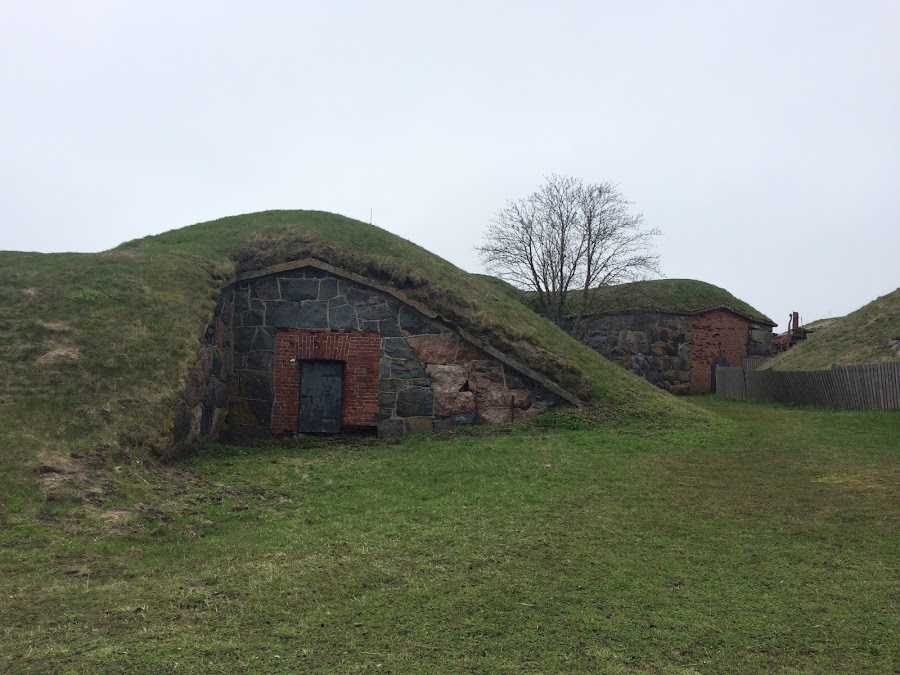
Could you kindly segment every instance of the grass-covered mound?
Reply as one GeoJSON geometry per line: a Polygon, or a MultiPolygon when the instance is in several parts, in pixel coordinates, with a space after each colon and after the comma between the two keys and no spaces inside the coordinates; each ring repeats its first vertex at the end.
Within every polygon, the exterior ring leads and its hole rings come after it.
{"type": "Polygon", "coordinates": [[[694,412],[609,362],[524,306],[516,290],[481,275],[470,274],[422,248],[373,225],[329,213],[304,211],[274,211],[225,218],[126,243],[120,251],[141,251],[145,256],[173,252],[200,255],[212,262],[234,267],[237,272],[256,270],[287,261],[313,257],[393,287],[565,387],[587,403],[619,409],[626,414],[670,417],[674,420],[694,412]]]}
{"type": "MultiPolygon", "coordinates": [[[[660,312],[679,314],[693,314],[724,307],[732,310],[752,320],[773,325],[776,323],[747,303],[739,299],[723,288],[702,281],[687,279],[661,279],[640,281],[591,290],[589,308],[597,312],[615,314],[635,311],[660,312]]],[[[573,313],[578,298],[571,297],[570,302],[573,313]]]]}
{"type": "MultiPolygon", "coordinates": [[[[468,274],[422,248],[371,225],[323,212],[279,211],[227,218],[129,242],[111,251],[97,254],[0,253],[0,468],[10,477],[39,461],[46,464],[43,484],[52,483],[57,471],[65,471],[71,454],[104,462],[114,455],[162,449],[170,432],[175,401],[198,352],[200,338],[220,287],[240,268],[258,267],[294,256],[312,255],[394,286],[548,376],[609,415],[624,419],[645,419],[664,426],[708,421],[708,416],[687,403],[668,396],[602,358],[523,306],[513,291],[486,278],[468,274]]],[[[12,485],[33,485],[34,480],[13,481],[12,485]]],[[[2,498],[14,499],[15,487],[2,498]]]]}
{"type": "Polygon", "coordinates": [[[846,316],[835,319],[826,325],[821,326],[806,339],[767,363],[766,368],[782,370],[812,370],[827,369],[834,365],[843,365],[887,362],[900,358],[897,343],[892,341],[900,340],[900,287],[846,316]]]}

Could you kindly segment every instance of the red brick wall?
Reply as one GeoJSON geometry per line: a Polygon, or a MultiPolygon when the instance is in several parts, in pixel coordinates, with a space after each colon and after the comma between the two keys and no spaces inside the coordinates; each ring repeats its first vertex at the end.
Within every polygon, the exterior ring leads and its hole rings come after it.
{"type": "Polygon", "coordinates": [[[369,427],[378,425],[378,402],[381,341],[378,331],[283,329],[278,329],[275,341],[275,361],[274,365],[275,397],[272,418],[272,433],[277,434],[295,434],[298,430],[300,375],[300,362],[304,360],[337,360],[345,363],[343,384],[341,426],[369,427]]]}
{"type": "Polygon", "coordinates": [[[741,366],[743,358],[747,356],[747,345],[749,337],[748,321],[724,310],[716,310],[691,318],[692,337],[691,342],[691,392],[695,394],[709,393],[711,389],[711,364],[718,356],[724,356],[730,366],[741,366]]]}

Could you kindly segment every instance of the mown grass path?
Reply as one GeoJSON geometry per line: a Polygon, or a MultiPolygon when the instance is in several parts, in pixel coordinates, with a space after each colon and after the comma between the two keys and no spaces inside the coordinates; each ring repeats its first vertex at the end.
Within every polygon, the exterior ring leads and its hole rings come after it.
{"type": "Polygon", "coordinates": [[[730,419],[716,428],[660,432],[534,428],[487,436],[410,439],[400,444],[366,443],[244,449],[219,447],[171,469],[138,473],[140,488],[94,514],[77,505],[51,505],[23,515],[4,514],[0,563],[0,670],[46,672],[228,672],[251,671],[394,672],[893,672],[900,659],[900,414],[841,413],[707,400],[702,405],[730,419]]]}

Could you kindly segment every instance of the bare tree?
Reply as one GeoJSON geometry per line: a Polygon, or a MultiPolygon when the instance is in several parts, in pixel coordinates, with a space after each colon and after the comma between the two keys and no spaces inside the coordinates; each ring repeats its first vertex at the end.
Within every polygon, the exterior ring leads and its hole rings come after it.
{"type": "Polygon", "coordinates": [[[524,199],[508,201],[505,207],[497,212],[486,232],[484,245],[476,247],[488,271],[524,289],[536,292],[538,306],[543,314],[562,327],[568,315],[574,314],[574,327],[579,330],[585,317],[599,309],[595,289],[637,280],[658,274],[658,256],[653,249],[653,238],[660,234],[659,230],[645,228],[642,214],[629,213],[630,204],[615,185],[610,183],[585,184],[581,179],[551,174],[536,191],[524,199]]]}

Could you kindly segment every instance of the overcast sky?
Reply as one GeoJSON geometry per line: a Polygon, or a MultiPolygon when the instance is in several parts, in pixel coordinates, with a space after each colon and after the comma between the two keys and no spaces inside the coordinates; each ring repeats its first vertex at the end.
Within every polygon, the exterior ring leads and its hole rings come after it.
{"type": "Polygon", "coordinates": [[[528,195],[550,172],[615,183],[662,235],[658,243],[664,276],[700,279],[726,288],[785,326],[788,313],[796,308],[806,321],[844,314],[900,286],[900,4],[897,0],[646,2],[456,2],[116,1],[53,2],[0,0],[0,250],[99,251],[137,237],[219,217],[276,208],[322,209],[373,222],[473,271],[481,270],[474,248],[492,215],[508,199],[528,195]]]}

